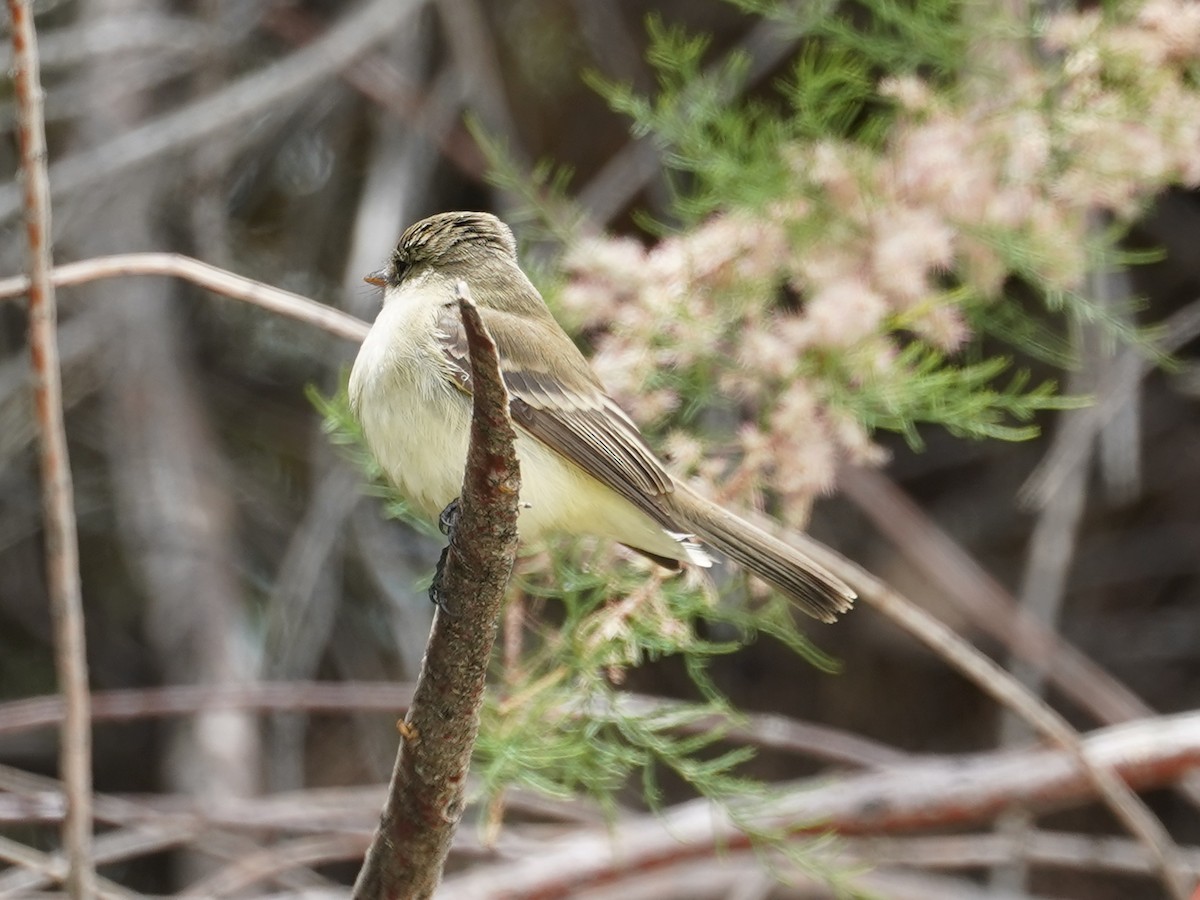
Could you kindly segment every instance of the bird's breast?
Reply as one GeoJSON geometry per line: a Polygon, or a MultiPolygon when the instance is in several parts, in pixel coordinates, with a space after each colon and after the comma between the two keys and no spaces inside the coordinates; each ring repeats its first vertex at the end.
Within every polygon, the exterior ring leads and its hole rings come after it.
{"type": "Polygon", "coordinates": [[[397,297],[384,306],[361,347],[350,376],[349,391],[351,405],[361,425],[365,441],[387,477],[418,511],[433,517],[460,493],[466,456],[470,415],[470,400],[451,385],[443,373],[444,363],[433,337],[440,304],[397,297]]]}

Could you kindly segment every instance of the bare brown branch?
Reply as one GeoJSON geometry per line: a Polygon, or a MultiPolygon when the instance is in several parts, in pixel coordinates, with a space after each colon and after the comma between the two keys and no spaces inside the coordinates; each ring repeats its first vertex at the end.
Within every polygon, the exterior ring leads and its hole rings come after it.
{"type": "MultiPolygon", "coordinates": [[[[360,319],[302,296],[227,271],[181,254],[161,252],[123,254],[89,259],[60,266],[50,272],[51,284],[56,287],[77,285],[100,279],[141,275],[165,275],[180,278],[212,291],[305,323],[347,340],[361,342],[370,327],[360,319]]],[[[0,278],[0,300],[22,296],[30,291],[30,280],[25,277],[0,278]]]]}
{"type": "MultiPolygon", "coordinates": [[[[966,824],[985,820],[1017,804],[1045,810],[1088,797],[1093,787],[1070,754],[1057,750],[1035,750],[1024,753],[992,753],[958,759],[948,767],[944,761],[924,761],[829,782],[824,778],[775,788],[778,799],[767,816],[753,820],[765,830],[784,829],[795,835],[841,834],[863,835],[966,824]]],[[[751,841],[727,813],[702,799],[681,804],[665,815],[628,819],[612,832],[574,833],[540,843],[537,852],[515,863],[476,867],[469,873],[446,880],[444,897],[455,900],[536,896],[548,900],[579,895],[584,887],[609,883],[622,872],[645,871],[747,847],[751,841]]],[[[1200,762],[1200,712],[1131,723],[1090,735],[1083,741],[1085,755],[1094,768],[1114,772],[1134,787],[1148,789],[1170,783],[1200,762]]],[[[1191,870],[1181,862],[1180,872],[1191,870]]]]}
{"type": "MultiPolygon", "coordinates": [[[[118,722],[170,716],[188,716],[204,711],[238,709],[242,710],[323,712],[354,711],[393,711],[406,708],[411,699],[412,686],[402,683],[288,681],[222,685],[176,685],[154,688],[98,692],[92,695],[92,714],[94,722],[118,722]]],[[[60,724],[65,706],[59,696],[22,699],[0,705],[0,735],[14,734],[60,724]]]]}
{"type": "MultiPolygon", "coordinates": [[[[129,800],[99,793],[94,798],[96,819],[123,826],[98,836],[94,844],[94,860],[99,865],[124,861],[178,847],[200,852],[219,860],[240,860],[253,851],[262,834],[290,828],[303,834],[322,833],[355,835],[358,853],[348,852],[345,858],[359,856],[369,837],[369,824],[363,812],[382,790],[378,786],[366,790],[312,791],[269,798],[246,798],[214,806],[207,798],[187,794],[129,800]],[[328,821],[319,829],[312,828],[314,811],[320,814],[334,808],[343,821],[330,828],[328,821]],[[339,799],[335,806],[323,795],[330,793],[339,799]]],[[[4,807],[27,807],[24,818],[5,817],[14,822],[61,821],[62,815],[60,784],[56,780],[0,765],[0,818],[5,816],[4,807]]],[[[60,856],[53,857],[50,868],[39,864],[28,866],[16,859],[21,868],[0,872],[0,896],[23,895],[54,880],[53,872],[66,869],[60,856]]],[[[294,860],[294,868],[265,875],[283,886],[300,889],[325,881],[303,867],[302,860],[294,860]]],[[[101,896],[112,893],[101,878],[101,896]]]]}
{"type": "Polygon", "coordinates": [[[402,728],[402,739],[380,826],[354,887],[354,898],[425,898],[433,896],[463,808],[466,777],[478,729],[486,674],[498,627],[501,604],[515,558],[519,473],[514,451],[515,436],[508,409],[508,395],[500,376],[498,355],[463,282],[458,283],[458,299],[470,350],[474,391],[473,419],[459,515],[442,579],[445,606],[437,613],[410,711],[402,728]]]}
{"type": "Polygon", "coordinates": [[[28,259],[29,335],[35,415],[38,427],[48,593],[55,635],[55,668],[67,709],[61,731],[59,764],[68,803],[62,831],[68,863],[66,885],[73,898],[89,898],[96,892],[96,878],[92,859],[91,778],[91,742],[87,663],[73,488],[63,416],[60,362],[58,357],[56,296],[50,274],[50,206],[41,87],[32,10],[28,0],[9,0],[14,58],[14,84],[18,106],[19,138],[28,259]]]}
{"type": "MultiPolygon", "coordinates": [[[[779,804],[765,811],[750,806],[740,812],[766,829],[786,829],[800,837],[831,830],[844,835],[901,835],[938,826],[960,828],[1018,805],[1045,811],[1087,801],[1092,795],[1091,786],[1062,752],[1036,748],[956,757],[926,757],[891,765],[880,771],[830,780],[828,776],[776,787],[779,804]]],[[[366,842],[364,810],[379,787],[351,789],[317,789],[224,804],[215,809],[191,796],[156,797],[134,803],[100,796],[96,808],[107,821],[124,824],[128,830],[119,847],[105,848],[105,858],[142,846],[145,852],[190,838],[198,826],[227,833],[242,850],[227,857],[235,864],[218,878],[246,885],[251,879],[280,877],[288,859],[297,865],[347,856],[366,842]],[[251,835],[290,832],[300,838],[260,852],[244,846],[251,835]],[[166,833],[166,845],[146,836],[166,833]]],[[[493,896],[510,887],[518,893],[552,885],[561,890],[628,877],[640,872],[727,857],[748,844],[736,825],[702,802],[686,802],[667,813],[665,821],[652,816],[622,819],[607,829],[590,817],[576,821],[579,827],[551,840],[501,837],[500,857],[475,876],[456,877],[445,885],[446,897],[493,896]]],[[[1084,750],[1096,764],[1110,765],[1140,791],[1163,787],[1200,762],[1200,713],[1146,720],[1087,736],[1084,750]]],[[[1154,862],[1146,851],[1119,840],[1111,853],[1104,849],[1114,840],[1082,837],[1032,851],[1030,859],[1040,864],[1152,873],[1154,862]],[[1088,857],[1103,852],[1102,862],[1088,857]]],[[[958,854],[936,844],[954,838],[918,839],[908,864],[936,868],[982,865],[1013,852],[1011,842],[987,834],[956,838],[969,845],[958,854]]],[[[0,766],[0,789],[16,792],[5,799],[35,801],[29,791],[41,789],[50,780],[24,774],[8,777],[0,766]]],[[[869,843],[850,842],[845,849],[854,861],[876,861],[869,843]]],[[[5,887],[36,886],[31,876],[14,880],[10,872],[0,879],[5,887]]],[[[1195,852],[1186,854],[1185,871],[1196,872],[1195,852]]],[[[884,844],[877,853],[885,863],[893,857],[884,844]]]]}

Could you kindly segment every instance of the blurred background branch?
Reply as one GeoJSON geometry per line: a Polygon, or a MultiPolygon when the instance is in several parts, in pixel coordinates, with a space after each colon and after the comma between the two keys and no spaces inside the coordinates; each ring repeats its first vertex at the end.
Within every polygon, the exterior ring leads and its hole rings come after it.
{"type": "Polygon", "coordinates": [[[63,413],[62,375],[57,333],[58,305],[52,277],[50,193],[46,169],[47,150],[38,46],[31,3],[9,0],[8,9],[13,51],[13,79],[28,271],[28,337],[33,420],[36,424],[45,558],[45,584],[52,627],[55,675],[66,706],[59,735],[58,771],[64,784],[65,806],[61,836],[67,863],[61,878],[71,896],[87,899],[97,891],[92,846],[92,746],[88,669],[73,480],[63,413]]]}

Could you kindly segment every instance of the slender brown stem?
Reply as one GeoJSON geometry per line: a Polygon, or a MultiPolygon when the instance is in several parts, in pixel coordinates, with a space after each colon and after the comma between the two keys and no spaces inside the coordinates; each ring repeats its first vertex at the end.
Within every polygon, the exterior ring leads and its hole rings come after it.
{"type": "Polygon", "coordinates": [[[515,437],[496,351],[464,283],[458,282],[458,298],[471,360],[474,400],[471,434],[459,512],[442,578],[442,606],[437,613],[410,710],[401,729],[403,735],[381,821],[353,890],[356,900],[430,898],[437,887],[463,807],[465,782],[478,729],[486,675],[497,632],[501,605],[515,559],[519,473],[514,450],[515,437]]]}
{"type": "Polygon", "coordinates": [[[95,895],[96,879],[92,858],[91,773],[91,731],[87,666],[72,480],[62,410],[61,376],[56,333],[57,314],[55,292],[50,276],[50,208],[42,98],[35,32],[29,0],[9,0],[14,56],[14,85],[16,94],[29,274],[29,337],[35,416],[38,430],[49,601],[54,628],[56,672],[66,706],[61,732],[60,767],[67,800],[62,836],[68,862],[66,888],[73,898],[87,898],[95,895]]]}
{"type": "MultiPolygon", "coordinates": [[[[58,287],[76,285],[99,279],[140,275],[165,275],[180,278],[222,295],[258,306],[271,312],[303,322],[350,341],[361,342],[369,328],[366,322],[335,308],[329,307],[297,294],[291,293],[180,254],[165,252],[144,252],[92,258],[59,266],[50,272],[51,285],[58,287]]],[[[0,300],[21,296],[30,292],[30,281],[25,276],[0,279],[0,300]]]]}

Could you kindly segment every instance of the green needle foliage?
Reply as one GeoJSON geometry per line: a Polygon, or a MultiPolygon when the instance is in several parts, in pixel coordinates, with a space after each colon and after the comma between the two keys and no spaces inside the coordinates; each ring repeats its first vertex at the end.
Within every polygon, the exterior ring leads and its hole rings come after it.
{"type": "MultiPolygon", "coordinates": [[[[841,333],[794,339],[794,366],[759,374],[749,418],[771,442],[783,433],[810,430],[810,421],[783,422],[769,396],[782,397],[798,380],[827,410],[849,414],[865,432],[894,431],[919,448],[919,428],[932,425],[975,439],[1025,440],[1038,434],[1037,413],[1079,406],[1087,399],[1059,397],[1055,382],[1014,363],[1023,358],[1070,369],[1077,363],[1070,324],[1081,323],[1153,354],[1153,330],[1136,325],[1137,300],[1091,298],[1085,274],[1154,259],[1117,247],[1136,214],[1162,187],[1197,176],[1180,122],[1200,105],[1193,65],[1167,58],[1156,73],[1121,54],[1131,27],[1154,34],[1153,19],[1138,19],[1139,3],[1125,2],[1047,27],[1055,52],[1038,57],[1032,30],[981,3],[868,0],[857,8],[767,0],[729,0],[741,9],[770,19],[797,41],[795,58],[771,86],[749,84],[751,61],[738,51],[713,63],[708,39],[650,17],[648,57],[659,86],[651,96],[593,74],[588,81],[631,122],[631,133],[656,140],[674,177],[673,226],[652,226],[694,256],[684,265],[702,269],[723,222],[741,222],[765,244],[780,237],[787,243],[773,269],[755,259],[752,237],[730,257],[743,270],[732,283],[699,273],[682,292],[711,297],[700,317],[709,347],[677,353],[669,374],[651,367],[640,374],[644,390],[674,382],[675,404],[655,424],[664,431],[690,425],[713,395],[714,373],[756,364],[767,341],[748,342],[746,335],[772,334],[788,316],[780,311],[780,286],[799,294],[799,316],[836,322],[841,333]],[[855,325],[853,295],[870,298],[870,319],[855,325]],[[983,350],[982,333],[1009,345],[1010,351],[983,350]],[[832,319],[831,294],[845,302],[844,323],[832,319]],[[1151,97],[1164,89],[1182,97],[1177,107],[1151,97]],[[1159,121],[1147,122],[1143,109],[1166,109],[1159,121]],[[1028,71],[1008,71],[1014,57],[1028,60],[1028,71]],[[1146,152],[1158,169],[1141,165],[1146,152]]],[[[591,264],[576,261],[560,304],[593,322],[597,282],[628,294],[631,278],[610,262],[591,264]]],[[[669,335],[661,317],[640,328],[609,327],[613,344],[646,346],[669,335]]],[[[620,323],[625,307],[654,303],[667,281],[644,285],[602,314],[620,323]]],[[[675,272],[666,249],[646,253],[647,268],[675,272]]]]}
{"type": "MultiPolygon", "coordinates": [[[[918,429],[919,424],[936,425],[959,437],[1018,441],[1033,438],[1039,431],[1032,418],[1042,410],[1076,408],[1086,404],[1087,398],[1058,396],[1054,382],[1044,381],[1030,389],[1028,370],[1016,370],[1005,385],[996,384],[999,377],[1011,368],[1010,360],[995,356],[975,363],[951,364],[942,353],[915,341],[902,350],[900,360],[909,375],[903,380],[863,378],[846,370],[822,372],[829,387],[828,403],[847,411],[871,430],[881,429],[900,433],[913,450],[924,449],[918,429]]],[[[845,367],[845,359],[829,360],[829,369],[845,367]]]]}

